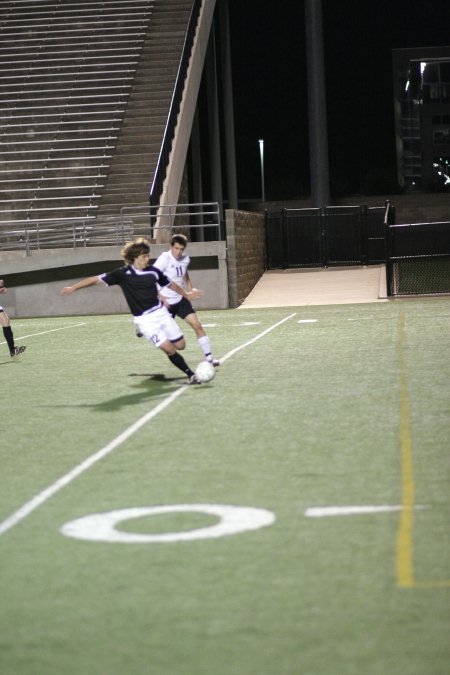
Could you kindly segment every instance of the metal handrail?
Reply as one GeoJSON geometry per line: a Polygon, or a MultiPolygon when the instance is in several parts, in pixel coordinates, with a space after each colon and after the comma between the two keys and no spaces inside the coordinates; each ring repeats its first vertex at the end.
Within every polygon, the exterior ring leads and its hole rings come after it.
{"type": "Polygon", "coordinates": [[[200,203],[159,205],[145,205],[140,204],[123,206],[121,210],[121,220],[125,217],[131,218],[135,224],[144,222],[149,228],[149,237],[154,238],[158,230],[164,230],[173,233],[174,229],[187,228],[191,229],[210,228],[215,228],[215,235],[217,240],[221,240],[221,231],[220,210],[218,202],[204,202],[200,203]]]}
{"type": "Polygon", "coordinates": [[[153,239],[157,230],[165,230],[171,234],[175,230],[199,231],[205,228],[213,229],[213,235],[208,239],[221,240],[221,226],[219,204],[215,202],[202,203],[159,205],[153,206],[138,204],[125,205],[120,210],[120,215],[107,218],[97,221],[95,216],[79,218],[51,219],[46,220],[30,219],[0,221],[4,228],[0,230],[0,251],[25,251],[27,256],[31,256],[34,251],[57,248],[69,248],[74,249],[87,247],[112,245],[119,246],[138,234],[153,239]],[[151,225],[158,210],[160,218],[158,228],[151,225]]]}
{"type": "Polygon", "coordinates": [[[192,7],[184,43],[179,67],[173,92],[162,142],[149,194],[150,205],[155,206],[159,201],[161,196],[175,129],[180,106],[191,53],[202,2],[199,0],[194,0],[192,7]]]}
{"type": "Polygon", "coordinates": [[[79,222],[52,224],[45,224],[25,225],[22,229],[18,229],[0,232],[0,250],[19,251],[25,251],[27,256],[31,256],[33,251],[58,248],[68,248],[75,249],[90,246],[113,245],[119,246],[133,236],[133,223],[120,223],[116,221],[109,226],[105,225],[95,228],[91,221],[86,220],[79,222]]]}

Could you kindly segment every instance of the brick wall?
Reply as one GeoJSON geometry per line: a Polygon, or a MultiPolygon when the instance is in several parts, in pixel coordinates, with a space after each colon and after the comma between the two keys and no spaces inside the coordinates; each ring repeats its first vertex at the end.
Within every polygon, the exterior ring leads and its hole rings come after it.
{"type": "Polygon", "coordinates": [[[264,214],[255,212],[249,212],[234,210],[226,210],[227,254],[229,294],[229,305],[231,309],[237,307],[244,301],[261,277],[265,270],[265,239],[264,214]]]}

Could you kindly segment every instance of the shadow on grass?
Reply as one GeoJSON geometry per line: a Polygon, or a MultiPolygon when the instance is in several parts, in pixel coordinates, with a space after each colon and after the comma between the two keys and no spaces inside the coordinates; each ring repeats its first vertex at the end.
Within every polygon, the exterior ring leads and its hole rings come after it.
{"type": "Polygon", "coordinates": [[[144,379],[132,385],[134,389],[140,390],[136,393],[120,396],[100,403],[89,406],[95,411],[102,412],[108,412],[117,411],[125,407],[135,405],[170,393],[176,389],[181,384],[188,381],[185,376],[177,377],[167,377],[163,374],[158,373],[154,374],[148,373],[131,373],[129,377],[139,377],[144,379]]]}
{"type": "Polygon", "coordinates": [[[187,380],[186,376],[174,377],[167,377],[163,374],[139,373],[131,373],[130,377],[146,378],[132,385],[132,389],[139,389],[136,393],[127,394],[95,404],[82,403],[69,406],[51,406],[54,408],[58,407],[87,408],[97,412],[115,412],[129,406],[133,406],[137,404],[170,394],[177,389],[187,380]]]}

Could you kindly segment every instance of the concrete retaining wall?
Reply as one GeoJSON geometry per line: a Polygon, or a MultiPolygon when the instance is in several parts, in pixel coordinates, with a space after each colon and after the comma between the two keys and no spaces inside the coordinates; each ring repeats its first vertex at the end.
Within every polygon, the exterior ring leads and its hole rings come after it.
{"type": "MultiPolygon", "coordinates": [[[[9,290],[0,299],[10,317],[66,316],[125,313],[129,311],[120,289],[101,285],[80,291],[70,296],[61,296],[60,289],[84,277],[102,273],[121,265],[120,247],[110,246],[71,250],[57,249],[35,252],[29,258],[22,252],[0,252],[0,274],[9,290]]],[[[190,243],[187,250],[191,258],[190,275],[195,286],[204,290],[206,294],[195,303],[196,309],[228,309],[228,280],[225,242],[190,243]]],[[[167,245],[152,245],[151,256],[153,260],[166,249],[167,245]]]]}
{"type": "MultiPolygon", "coordinates": [[[[29,257],[23,252],[0,252],[0,274],[9,290],[1,299],[4,307],[11,317],[69,316],[126,313],[128,309],[121,290],[100,285],[64,297],[60,292],[63,287],[74,283],[82,278],[102,273],[121,265],[120,246],[69,249],[55,249],[35,252],[29,257]]],[[[265,272],[265,235],[264,214],[234,210],[226,210],[227,241],[190,243],[187,250],[191,258],[190,275],[195,286],[204,290],[206,294],[195,303],[196,309],[223,309],[239,307],[265,272]]],[[[152,244],[151,256],[153,260],[167,248],[167,244],[152,244]]]]}

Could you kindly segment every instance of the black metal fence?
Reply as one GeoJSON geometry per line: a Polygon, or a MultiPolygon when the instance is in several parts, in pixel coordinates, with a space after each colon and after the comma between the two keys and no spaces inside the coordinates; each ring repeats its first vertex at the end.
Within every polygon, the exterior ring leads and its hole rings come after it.
{"type": "Polygon", "coordinates": [[[331,206],[323,208],[287,209],[277,212],[266,212],[266,234],[267,268],[320,267],[343,265],[379,264],[385,262],[386,255],[385,244],[386,222],[395,222],[395,210],[388,202],[383,207],[352,206],[331,206]]]}
{"type": "Polygon", "coordinates": [[[450,294],[450,222],[436,222],[401,225],[389,225],[386,230],[386,261],[387,291],[389,296],[450,294]]]}

